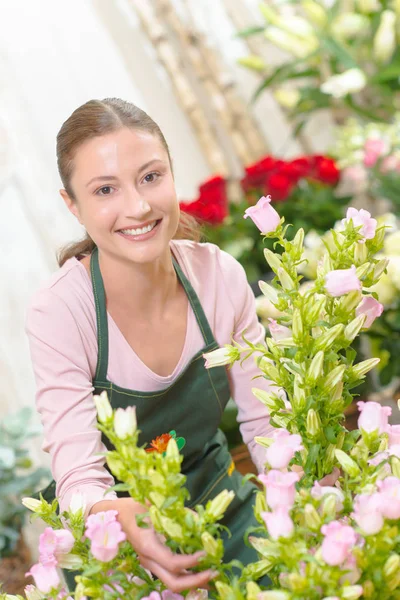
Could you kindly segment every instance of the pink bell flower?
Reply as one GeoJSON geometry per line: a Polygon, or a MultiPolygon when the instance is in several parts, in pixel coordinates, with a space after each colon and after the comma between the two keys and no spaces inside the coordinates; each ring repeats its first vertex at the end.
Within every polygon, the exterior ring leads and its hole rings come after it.
{"type": "Polygon", "coordinates": [[[261,232],[265,234],[273,232],[276,230],[280,223],[280,217],[276,210],[270,205],[271,199],[271,195],[266,197],[261,197],[255,206],[248,207],[244,214],[244,218],[250,217],[261,232]]]}
{"type": "Polygon", "coordinates": [[[388,417],[392,414],[392,409],[386,406],[382,406],[376,402],[367,402],[359,401],[357,404],[360,414],[358,421],[358,428],[368,433],[376,431],[380,434],[386,432],[388,425],[388,417]]]}
{"type": "Polygon", "coordinates": [[[384,517],[391,520],[396,520],[400,518],[400,481],[398,478],[391,476],[382,481],[378,481],[377,485],[379,490],[380,504],[380,509],[384,517]]]}
{"type": "Polygon", "coordinates": [[[365,242],[365,239],[372,239],[375,235],[377,224],[377,220],[371,217],[371,213],[369,211],[362,209],[358,210],[352,207],[349,207],[346,214],[346,218],[342,220],[342,224],[345,226],[351,219],[354,227],[362,227],[359,230],[360,235],[362,235],[364,239],[359,241],[362,243],[365,242]]]}
{"type": "Polygon", "coordinates": [[[44,563],[50,560],[54,557],[57,561],[70,552],[74,546],[75,540],[73,535],[69,530],[65,529],[54,530],[50,527],[46,527],[44,531],[39,538],[39,552],[40,562],[44,563]]]}
{"type": "Polygon", "coordinates": [[[384,155],[388,152],[388,145],[386,141],[381,138],[370,138],[366,140],[364,147],[364,165],[369,168],[374,166],[380,157],[384,155]]]}
{"type": "Polygon", "coordinates": [[[44,564],[40,562],[32,566],[30,570],[26,575],[31,575],[35,582],[36,587],[43,593],[49,593],[53,589],[57,589],[60,584],[60,579],[57,571],[56,564],[57,564],[55,559],[48,561],[44,564]]]}
{"type": "Polygon", "coordinates": [[[387,427],[388,439],[389,447],[400,444],[400,425],[388,425],[387,427]]]}
{"type": "Polygon", "coordinates": [[[364,297],[356,309],[356,316],[362,315],[366,315],[366,319],[363,325],[364,330],[371,327],[376,318],[382,314],[384,307],[381,303],[371,296],[372,297],[364,297]]]}
{"type": "Polygon", "coordinates": [[[368,495],[364,494],[356,496],[354,507],[354,512],[352,516],[365,535],[374,535],[382,529],[384,523],[384,519],[380,509],[381,505],[381,498],[379,493],[373,493],[375,494],[368,495]]]}
{"type": "Polygon", "coordinates": [[[286,508],[285,507],[281,507],[272,512],[262,512],[261,515],[266,525],[269,534],[272,539],[276,540],[281,537],[288,538],[293,534],[294,528],[293,522],[286,508]]]}
{"type": "MultiPolygon", "coordinates": [[[[105,513],[98,513],[90,516],[94,516],[102,515],[102,521],[100,518],[97,523],[92,520],[86,530],[85,534],[91,541],[91,552],[95,558],[103,562],[108,562],[113,559],[118,553],[119,543],[126,540],[126,536],[121,527],[120,523],[116,520],[109,520],[114,517],[105,513]]],[[[116,513],[118,511],[107,511],[108,513],[112,512],[116,513]]],[[[90,517],[86,520],[89,521],[90,517]]]]}
{"type": "Polygon", "coordinates": [[[268,506],[273,510],[280,508],[291,509],[294,503],[296,490],[295,487],[295,483],[300,480],[300,475],[298,473],[292,472],[283,473],[277,470],[270,470],[267,475],[259,473],[258,478],[266,487],[266,498],[268,506]]]}
{"type": "Polygon", "coordinates": [[[295,452],[303,449],[301,436],[296,434],[292,436],[287,430],[281,429],[273,432],[272,436],[275,442],[266,450],[266,458],[270,466],[274,469],[282,469],[287,467],[294,456],[295,452]]]}
{"type": "Polygon", "coordinates": [[[325,289],[331,296],[336,297],[344,295],[352,291],[361,290],[362,286],[361,283],[356,274],[356,268],[353,264],[349,269],[339,269],[328,272],[325,277],[325,289]]]}
{"type": "Polygon", "coordinates": [[[342,491],[338,488],[330,486],[321,486],[318,481],[315,481],[312,489],[311,490],[311,496],[316,499],[320,499],[327,495],[331,495],[335,496],[336,507],[336,511],[339,512],[343,509],[344,504],[344,495],[342,491]]]}
{"type": "Polygon", "coordinates": [[[285,326],[278,324],[277,321],[272,318],[269,318],[269,328],[272,338],[276,341],[287,338],[292,337],[292,333],[291,329],[285,326]]]}
{"type": "Polygon", "coordinates": [[[336,566],[340,565],[348,558],[351,548],[356,544],[357,538],[356,534],[353,528],[347,525],[344,525],[338,521],[333,521],[328,524],[322,526],[321,531],[325,537],[322,544],[321,549],[323,559],[329,566],[336,566]]]}

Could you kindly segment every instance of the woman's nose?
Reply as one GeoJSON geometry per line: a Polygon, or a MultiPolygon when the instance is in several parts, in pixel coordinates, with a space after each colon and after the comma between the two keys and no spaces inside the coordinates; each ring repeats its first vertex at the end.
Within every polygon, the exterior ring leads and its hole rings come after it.
{"type": "Polygon", "coordinates": [[[152,209],[145,197],[138,193],[137,190],[129,190],[124,197],[127,216],[139,217],[148,213],[152,209]]]}

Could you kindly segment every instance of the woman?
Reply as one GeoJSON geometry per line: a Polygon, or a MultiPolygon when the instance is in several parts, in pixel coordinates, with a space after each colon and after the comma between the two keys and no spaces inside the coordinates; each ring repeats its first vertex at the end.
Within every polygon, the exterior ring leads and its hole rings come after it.
{"type": "MultiPolygon", "coordinates": [[[[143,444],[150,444],[155,438],[174,429],[185,440],[183,469],[191,496],[189,507],[208,500],[227,487],[237,494],[223,521],[232,531],[232,538],[225,539],[226,561],[235,558],[247,563],[257,559],[254,551],[243,544],[243,533],[253,523],[253,484],[243,485],[232,464],[225,437],[218,428],[227,401],[232,396],[238,405],[241,431],[256,464],[262,469],[264,450],[253,442],[254,435],[269,435],[268,411],[251,395],[252,379],[258,373],[253,361],[234,365],[229,372],[223,367],[205,370],[202,354],[237,339],[246,328],[246,337],[255,343],[262,341],[265,334],[256,317],[254,299],[241,266],[234,259],[214,246],[184,239],[191,231],[179,210],[168,146],[159,128],[149,116],[134,105],[118,99],[91,100],[79,108],[65,121],[57,137],[58,170],[64,187],[59,191],[67,207],[88,232],[84,241],[72,245],[60,255],[60,268],[32,300],[26,323],[37,386],[37,406],[44,428],[44,450],[49,452],[61,510],[67,509],[73,492],[81,491],[87,498],[86,514],[116,508],[123,529],[143,564],[174,592],[206,586],[213,572],[191,573],[190,568],[198,564],[199,555],[174,555],[151,529],[138,529],[134,515],[147,510],[129,498],[106,490],[115,483],[100,454],[105,448],[97,425],[93,394],[107,390],[113,408],[135,405],[143,444]]],[[[268,381],[259,378],[257,385],[268,390],[268,381]]]]}

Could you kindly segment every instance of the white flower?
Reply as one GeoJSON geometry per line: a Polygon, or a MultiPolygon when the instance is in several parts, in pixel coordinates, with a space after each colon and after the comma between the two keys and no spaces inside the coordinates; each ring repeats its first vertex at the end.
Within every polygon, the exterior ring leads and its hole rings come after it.
{"type": "Polygon", "coordinates": [[[96,407],[98,415],[99,421],[102,423],[104,423],[111,419],[113,413],[112,408],[108,399],[107,391],[103,390],[100,395],[94,395],[93,397],[96,407]]]}
{"type": "Polygon", "coordinates": [[[339,38],[350,39],[368,34],[370,28],[369,19],[364,15],[353,13],[343,13],[336,18],[332,26],[332,31],[334,32],[335,36],[339,38]]]}
{"type": "Polygon", "coordinates": [[[227,347],[219,348],[211,352],[203,354],[203,358],[206,360],[205,365],[206,368],[209,368],[233,364],[236,359],[240,357],[240,354],[238,350],[231,346],[227,347]]]}
{"type": "Polygon", "coordinates": [[[116,434],[119,439],[124,439],[131,436],[135,433],[137,427],[136,412],[135,407],[130,406],[126,409],[118,408],[115,413],[114,418],[114,429],[116,434]]]}
{"type": "Polygon", "coordinates": [[[34,512],[37,512],[40,507],[41,507],[42,503],[41,501],[33,498],[28,497],[24,497],[21,501],[24,506],[30,510],[34,512]]]}
{"type": "Polygon", "coordinates": [[[274,26],[270,26],[265,31],[264,35],[268,40],[280,48],[299,58],[304,58],[317,49],[319,43],[313,39],[315,38],[305,39],[296,37],[290,33],[274,26]]]}
{"type": "Polygon", "coordinates": [[[380,24],[374,38],[373,45],[373,52],[375,57],[378,62],[385,63],[389,61],[393,54],[396,48],[396,32],[395,28],[396,22],[396,16],[394,12],[390,10],[385,10],[382,12],[380,24]]]}
{"type": "Polygon", "coordinates": [[[72,514],[76,514],[79,510],[82,510],[83,514],[85,512],[86,504],[86,495],[78,491],[73,494],[71,498],[68,511],[72,514]]]}
{"type": "Polygon", "coordinates": [[[320,89],[323,93],[331,95],[337,98],[343,97],[350,93],[354,93],[363,89],[367,82],[365,74],[359,68],[352,68],[340,74],[330,77],[327,81],[323,83],[320,89]]]}

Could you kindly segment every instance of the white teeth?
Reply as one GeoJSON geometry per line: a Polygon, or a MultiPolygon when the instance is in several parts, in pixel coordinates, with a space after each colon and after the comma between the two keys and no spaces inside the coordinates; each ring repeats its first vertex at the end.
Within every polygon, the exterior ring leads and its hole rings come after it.
{"type": "Polygon", "coordinates": [[[135,236],[144,234],[150,231],[155,227],[156,223],[156,221],[154,221],[154,222],[145,227],[136,229],[125,229],[119,230],[123,233],[129,235],[135,236]]]}

